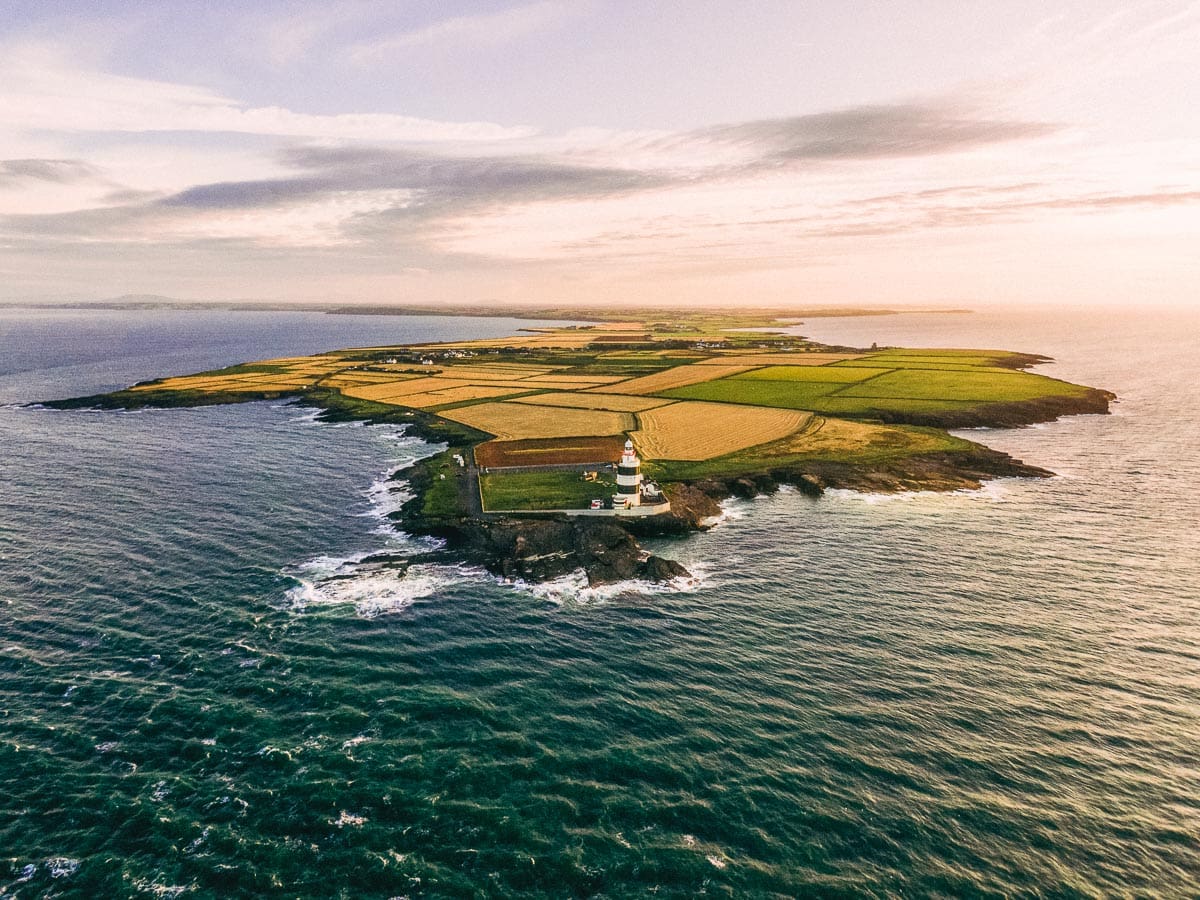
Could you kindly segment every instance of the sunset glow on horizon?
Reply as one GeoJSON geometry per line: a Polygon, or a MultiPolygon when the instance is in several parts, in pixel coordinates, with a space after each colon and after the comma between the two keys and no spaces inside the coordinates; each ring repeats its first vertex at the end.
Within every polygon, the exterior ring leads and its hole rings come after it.
{"type": "Polygon", "coordinates": [[[479,303],[981,307],[1064,304],[1197,307],[1200,303],[1200,119],[1192,109],[1199,90],[1200,2],[1034,4],[885,3],[697,2],[645,5],[600,0],[399,4],[356,1],[331,4],[163,4],[132,10],[122,3],[9,4],[0,17],[0,302],[95,300],[131,292],[192,299],[357,303],[479,303]]]}

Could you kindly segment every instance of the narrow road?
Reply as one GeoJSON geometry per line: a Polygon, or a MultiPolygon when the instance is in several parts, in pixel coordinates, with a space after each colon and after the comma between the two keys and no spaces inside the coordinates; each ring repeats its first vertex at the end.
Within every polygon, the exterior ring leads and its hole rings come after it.
{"type": "Polygon", "coordinates": [[[455,475],[458,486],[460,509],[464,510],[468,515],[477,517],[483,515],[479,482],[479,470],[475,463],[473,449],[467,449],[462,453],[467,465],[456,469],[455,475]]]}

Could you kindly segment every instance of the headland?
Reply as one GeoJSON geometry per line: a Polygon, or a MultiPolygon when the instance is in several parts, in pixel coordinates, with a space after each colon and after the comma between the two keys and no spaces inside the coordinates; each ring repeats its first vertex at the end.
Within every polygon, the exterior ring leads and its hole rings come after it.
{"type": "MultiPolygon", "coordinates": [[[[688,574],[675,562],[643,553],[637,538],[688,534],[717,522],[723,498],[768,493],[789,484],[814,497],[833,487],[875,491],[972,489],[991,477],[1045,477],[1049,472],[948,432],[952,428],[1022,426],[1073,414],[1106,413],[1113,394],[1026,371],[1047,357],[1004,350],[868,348],[822,345],[780,329],[792,317],[765,313],[661,313],[633,319],[574,312],[595,321],[580,326],[535,328],[511,338],[359,348],[246,363],[200,374],[166,377],[107,394],[46,402],[48,407],[117,409],[194,406],[286,398],[321,409],[321,419],[399,424],[440,449],[400,474],[414,496],[394,515],[405,532],[443,537],[447,545],[434,556],[477,562],[503,577],[543,580],[583,568],[592,584],[639,578],[661,580],[688,574]]],[[[416,560],[388,559],[380,561],[402,567],[416,560]]]]}

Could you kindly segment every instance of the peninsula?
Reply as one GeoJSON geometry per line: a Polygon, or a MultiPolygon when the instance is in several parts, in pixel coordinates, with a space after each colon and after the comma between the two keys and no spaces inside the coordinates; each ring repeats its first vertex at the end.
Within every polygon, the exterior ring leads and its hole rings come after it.
{"type": "MultiPolygon", "coordinates": [[[[531,329],[511,338],[360,348],[241,364],[210,372],[158,379],[112,393],[44,403],[57,408],[181,407],[287,398],[322,409],[322,419],[398,423],[435,445],[435,453],[399,474],[414,495],[395,516],[405,531],[445,538],[443,556],[479,562],[501,576],[541,581],[582,568],[594,584],[639,577],[659,580],[687,574],[677,563],[643,553],[636,538],[693,532],[716,522],[721,498],[768,493],[787,483],[815,496],[832,486],[874,491],[963,489],[1000,476],[1044,477],[1050,473],[948,432],[948,428],[1021,426],[1070,414],[1107,412],[1113,394],[1025,371],[1047,357],[1003,350],[862,348],[822,345],[778,329],[788,320],[758,312],[678,314],[531,329]]],[[[404,566],[415,560],[379,558],[385,564],[404,566]]]]}

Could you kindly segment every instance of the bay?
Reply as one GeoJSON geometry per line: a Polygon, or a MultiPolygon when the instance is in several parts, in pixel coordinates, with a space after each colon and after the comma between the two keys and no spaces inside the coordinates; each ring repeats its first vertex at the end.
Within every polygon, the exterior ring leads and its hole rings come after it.
{"type": "Polygon", "coordinates": [[[568,580],[536,591],[453,566],[336,578],[345,561],[412,542],[386,528],[386,475],[429,449],[393,428],[319,425],[304,410],[281,404],[115,413],[50,411],[21,405],[252,359],[364,344],[504,335],[523,325],[516,320],[329,316],[312,313],[0,311],[0,532],[0,896],[842,896],[1194,896],[1200,863],[1200,478],[1195,315],[1042,311],[812,320],[798,330],[827,342],[1000,347],[1054,355],[1042,372],[1116,391],[1114,415],[966,435],[1060,474],[1046,481],[1006,480],[961,494],[779,496],[729,504],[726,521],[710,533],[654,545],[702,575],[697,584],[655,593],[638,584],[593,593],[568,580]]]}

